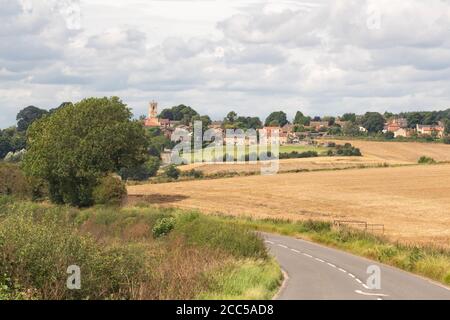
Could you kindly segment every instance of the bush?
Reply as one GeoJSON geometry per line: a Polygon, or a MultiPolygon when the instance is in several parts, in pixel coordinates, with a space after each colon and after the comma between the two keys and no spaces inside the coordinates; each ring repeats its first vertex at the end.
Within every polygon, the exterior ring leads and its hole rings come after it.
{"type": "Polygon", "coordinates": [[[154,226],[152,230],[153,237],[156,238],[169,234],[172,229],[173,231],[173,229],[175,225],[175,219],[172,217],[165,217],[167,218],[162,218],[157,221],[154,226]]]}
{"type": "Polygon", "coordinates": [[[164,175],[169,178],[174,179],[178,179],[180,175],[180,170],[174,165],[170,165],[164,169],[164,175]]]}
{"type": "Polygon", "coordinates": [[[192,169],[193,170],[186,171],[181,173],[182,176],[196,178],[194,179],[199,179],[204,177],[204,173],[203,172],[198,170],[192,169]]]}
{"type": "MultiPolygon", "coordinates": [[[[38,221],[24,214],[18,214],[6,218],[0,225],[0,274],[10,275],[9,279],[14,279],[14,285],[25,290],[19,290],[32,293],[32,298],[45,299],[132,299],[136,290],[135,286],[148,276],[142,252],[130,248],[111,246],[98,245],[89,237],[82,236],[57,222],[53,219],[46,219],[38,221]],[[66,271],[69,265],[78,265],[81,269],[82,283],[81,290],[67,290],[66,285],[67,275],[66,271]]],[[[0,289],[0,295],[6,293],[6,299],[16,295],[8,281],[3,281],[3,289],[0,289]]]]}
{"type": "Polygon", "coordinates": [[[418,163],[421,164],[435,164],[436,162],[433,158],[425,156],[423,156],[419,158],[418,163]]]}
{"type": "Polygon", "coordinates": [[[120,179],[120,178],[112,175],[108,175],[100,180],[99,184],[94,188],[93,195],[94,203],[97,204],[116,205],[120,205],[126,196],[127,194],[126,187],[124,183],[120,179]]]}
{"type": "Polygon", "coordinates": [[[445,136],[443,139],[444,144],[450,144],[450,136],[445,136]]]}
{"type": "Polygon", "coordinates": [[[124,168],[120,170],[120,176],[125,180],[130,180],[143,181],[148,179],[156,175],[161,163],[159,157],[154,156],[150,156],[148,161],[145,163],[136,167],[128,168],[124,168]]]}
{"type": "Polygon", "coordinates": [[[32,188],[29,182],[18,165],[14,164],[4,163],[0,163],[0,195],[11,195],[24,198],[29,198],[32,194],[32,188]]]}
{"type": "Polygon", "coordinates": [[[297,152],[297,151],[293,151],[289,153],[280,153],[279,158],[282,159],[288,159],[303,158],[307,158],[318,157],[319,156],[317,152],[315,151],[307,151],[300,153],[297,152]]]}

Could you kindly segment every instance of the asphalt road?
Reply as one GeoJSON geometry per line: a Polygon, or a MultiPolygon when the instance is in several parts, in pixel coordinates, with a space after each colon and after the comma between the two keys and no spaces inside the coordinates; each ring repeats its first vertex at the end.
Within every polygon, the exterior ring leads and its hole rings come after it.
{"type": "Polygon", "coordinates": [[[431,299],[444,300],[450,300],[450,289],[432,281],[389,266],[381,264],[334,249],[302,240],[289,237],[262,233],[268,247],[277,260],[288,277],[277,298],[283,300],[405,300],[427,300],[431,299]],[[379,266],[379,290],[372,287],[378,283],[373,280],[373,269],[368,271],[369,266],[379,266]]]}

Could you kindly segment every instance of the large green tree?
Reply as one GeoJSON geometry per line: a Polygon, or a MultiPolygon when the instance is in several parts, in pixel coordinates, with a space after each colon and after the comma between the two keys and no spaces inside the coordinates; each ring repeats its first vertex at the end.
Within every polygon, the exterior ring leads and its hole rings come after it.
{"type": "Polygon", "coordinates": [[[294,124],[300,125],[303,126],[307,126],[310,124],[311,118],[312,117],[306,116],[300,111],[297,111],[297,112],[294,119],[294,124]]]}
{"type": "Polygon", "coordinates": [[[282,111],[272,112],[266,119],[265,124],[267,126],[279,126],[281,127],[287,124],[288,122],[286,113],[282,111]]]}
{"type": "Polygon", "coordinates": [[[111,172],[117,172],[121,169],[135,167],[147,161],[147,150],[148,142],[143,127],[136,121],[131,120],[132,115],[130,110],[118,97],[104,98],[89,98],[73,105],[69,105],[55,111],[51,116],[45,117],[35,122],[28,130],[28,150],[24,162],[24,169],[27,174],[44,179],[48,182],[51,200],[57,203],[66,203],[79,206],[92,205],[92,192],[100,178],[111,172]]]}
{"type": "Polygon", "coordinates": [[[377,112],[368,112],[363,116],[362,121],[362,126],[368,130],[368,132],[373,133],[380,132],[382,131],[384,127],[385,121],[384,117],[379,113],[377,112]]]}
{"type": "Polygon", "coordinates": [[[17,121],[17,129],[22,132],[26,131],[31,124],[35,121],[48,113],[48,111],[43,109],[38,108],[34,106],[28,106],[20,111],[17,115],[16,119],[17,121]]]}
{"type": "Polygon", "coordinates": [[[189,106],[187,106],[182,104],[177,106],[176,106],[162,110],[162,111],[159,116],[160,118],[167,119],[174,121],[182,121],[184,125],[185,124],[188,125],[192,122],[192,117],[200,115],[198,114],[199,113],[189,106]]]}

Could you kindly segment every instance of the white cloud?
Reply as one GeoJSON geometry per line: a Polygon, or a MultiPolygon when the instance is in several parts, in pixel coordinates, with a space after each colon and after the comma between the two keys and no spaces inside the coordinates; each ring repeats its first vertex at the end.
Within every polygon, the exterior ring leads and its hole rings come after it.
{"type": "Polygon", "coordinates": [[[371,1],[348,0],[294,1],[234,0],[196,1],[192,0],[162,1],[133,0],[127,1],[85,0],[0,0],[0,105],[2,109],[0,128],[12,124],[19,109],[30,104],[51,109],[63,101],[80,99],[86,96],[119,95],[134,108],[137,115],[145,112],[148,99],[157,99],[163,107],[184,102],[219,119],[232,108],[241,113],[263,116],[275,109],[285,109],[292,116],[298,108],[310,114],[336,114],[349,111],[362,112],[368,109],[383,111],[387,109],[395,111],[450,106],[450,2],[441,0],[371,1]]]}

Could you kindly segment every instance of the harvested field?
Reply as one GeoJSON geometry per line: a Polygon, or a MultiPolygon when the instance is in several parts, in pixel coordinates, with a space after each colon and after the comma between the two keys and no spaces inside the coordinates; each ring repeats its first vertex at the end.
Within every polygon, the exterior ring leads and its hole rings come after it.
{"type": "MultiPolygon", "coordinates": [[[[279,172],[305,171],[326,170],[341,169],[367,167],[376,167],[386,165],[400,165],[409,164],[408,162],[389,160],[381,160],[377,158],[367,157],[317,157],[313,158],[289,159],[283,159],[279,161],[279,172]]],[[[260,172],[261,168],[264,165],[260,163],[255,164],[245,163],[237,163],[231,164],[227,163],[219,164],[196,163],[188,165],[181,166],[179,170],[186,171],[193,169],[201,171],[205,174],[208,175],[224,172],[236,172],[241,173],[260,172]]]]}
{"type": "MultiPolygon", "coordinates": [[[[396,161],[413,163],[417,163],[418,159],[422,156],[432,157],[437,161],[450,161],[450,145],[439,143],[400,142],[383,142],[375,141],[353,140],[331,140],[339,144],[342,144],[347,142],[360,149],[364,156],[383,161],[396,161]]],[[[322,141],[330,141],[325,139],[322,141]]]]}
{"type": "Polygon", "coordinates": [[[329,171],[281,174],[272,176],[253,176],[228,179],[202,180],[163,184],[131,186],[128,189],[130,197],[137,196],[148,196],[150,200],[156,196],[160,206],[175,206],[185,208],[199,209],[206,212],[262,217],[298,219],[356,219],[385,225],[387,235],[394,239],[406,241],[432,243],[450,247],[450,164],[442,165],[394,167],[386,168],[374,168],[361,170],[329,171]]]}

